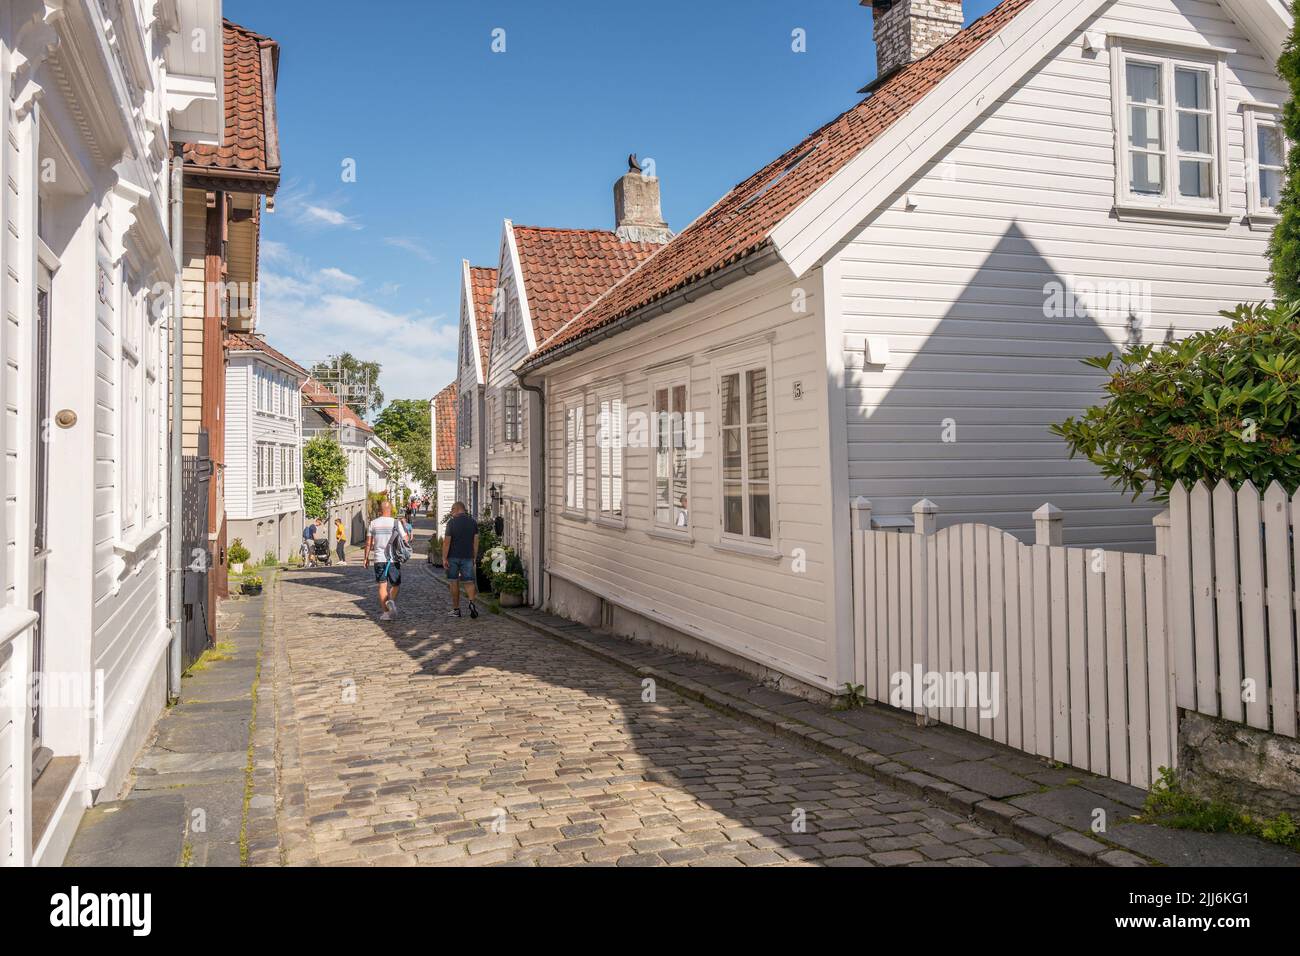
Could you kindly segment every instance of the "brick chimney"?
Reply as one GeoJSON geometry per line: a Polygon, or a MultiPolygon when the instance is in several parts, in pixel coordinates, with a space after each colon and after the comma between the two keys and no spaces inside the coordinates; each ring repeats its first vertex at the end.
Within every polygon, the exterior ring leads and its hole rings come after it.
{"type": "Polygon", "coordinates": [[[634,153],[629,159],[629,171],[614,184],[615,220],[616,232],[620,240],[628,242],[668,243],[674,235],[662,217],[659,178],[645,175],[634,153]]]}
{"type": "Polygon", "coordinates": [[[870,5],[873,12],[873,34],[876,46],[877,76],[878,80],[923,57],[954,36],[963,28],[963,12],[961,0],[860,0],[862,6],[870,5]]]}

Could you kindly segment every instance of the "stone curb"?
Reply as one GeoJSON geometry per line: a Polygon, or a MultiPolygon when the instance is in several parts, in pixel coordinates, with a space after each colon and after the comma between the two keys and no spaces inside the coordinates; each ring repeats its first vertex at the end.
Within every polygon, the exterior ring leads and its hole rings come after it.
{"type": "Polygon", "coordinates": [[[538,632],[642,677],[648,677],[690,699],[733,717],[757,724],[770,732],[846,764],[897,789],[924,798],[939,807],[973,819],[991,829],[1074,865],[1126,867],[1153,865],[1141,857],[1022,810],[985,794],[943,781],[894,761],[846,738],[837,737],[753,703],[739,699],[688,678],[675,676],[631,659],[572,634],[509,609],[502,609],[501,615],[538,632]]]}

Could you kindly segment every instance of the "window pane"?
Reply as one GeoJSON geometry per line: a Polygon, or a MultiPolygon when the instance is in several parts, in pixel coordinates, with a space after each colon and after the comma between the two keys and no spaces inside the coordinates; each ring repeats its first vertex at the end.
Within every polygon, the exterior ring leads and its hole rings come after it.
{"type": "Polygon", "coordinates": [[[1262,205],[1269,207],[1275,206],[1279,202],[1282,183],[1282,176],[1279,171],[1271,170],[1260,170],[1260,200],[1262,205]]]}
{"type": "Polygon", "coordinates": [[[1128,100],[1134,103],[1161,104],[1160,76],[1161,70],[1159,65],[1131,62],[1126,65],[1128,100]]]}
{"type": "Polygon", "coordinates": [[[751,536],[756,538],[771,539],[770,497],[768,484],[751,484],[750,497],[751,519],[751,536]]]}
{"type": "Polygon", "coordinates": [[[722,425],[727,426],[740,424],[740,405],[739,374],[730,374],[723,376],[721,383],[722,415],[722,425]]]}
{"type": "Polygon", "coordinates": [[[752,424],[767,423],[767,393],[766,370],[758,369],[746,372],[748,423],[752,424]]]}
{"type": "Polygon", "coordinates": [[[1211,164],[1207,161],[1182,160],[1179,164],[1179,194],[1186,197],[1205,198],[1210,197],[1211,164]]]}
{"type": "Polygon", "coordinates": [[[1202,114],[1179,112],[1178,117],[1178,149],[1183,152],[1191,152],[1208,154],[1211,148],[1210,129],[1210,116],[1202,114]]]}
{"type": "Polygon", "coordinates": [[[1133,192],[1146,195],[1161,195],[1163,191],[1162,156],[1142,153],[1132,153],[1130,183],[1133,192]]]}
{"type": "Polygon", "coordinates": [[[743,534],[743,502],[740,482],[734,483],[724,483],[723,498],[723,507],[724,529],[727,533],[739,535],[743,534]]]}
{"type": "Polygon", "coordinates": [[[1263,166],[1281,166],[1284,161],[1284,150],[1280,127],[1260,124],[1257,129],[1258,149],[1258,163],[1263,166]]]}
{"type": "Polygon", "coordinates": [[[1209,90],[1209,74],[1205,71],[1177,68],[1175,72],[1175,93],[1177,107],[1187,109],[1210,110],[1209,90]]]}
{"type": "Polygon", "coordinates": [[[748,443],[748,477],[750,481],[767,481],[769,477],[768,470],[769,456],[767,431],[766,426],[749,428],[748,443]]]}
{"type": "Polygon", "coordinates": [[[1164,149],[1162,118],[1164,114],[1162,110],[1140,106],[1131,106],[1129,140],[1132,147],[1139,149],[1160,150],[1164,149]]]}
{"type": "Polygon", "coordinates": [[[742,476],[741,471],[741,441],[739,429],[726,429],[723,433],[723,475],[725,481],[740,481],[742,476]]]}

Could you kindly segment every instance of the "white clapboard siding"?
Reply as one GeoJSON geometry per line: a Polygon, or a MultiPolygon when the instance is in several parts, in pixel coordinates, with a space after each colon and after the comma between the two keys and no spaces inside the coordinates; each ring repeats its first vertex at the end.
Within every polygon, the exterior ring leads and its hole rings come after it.
{"type": "Polygon", "coordinates": [[[936,532],[917,515],[916,534],[872,530],[870,503],[860,498],[853,505],[854,608],[856,673],[866,698],[898,706],[1025,751],[1145,788],[1175,764],[1175,713],[1166,606],[1164,557],[1063,547],[1051,524],[1059,513],[1052,509],[1033,546],[989,525],[959,524],[936,532]],[[987,708],[971,701],[900,696],[900,681],[916,682],[934,672],[950,683],[967,674],[966,686],[988,691],[987,708]]]}
{"type": "Polygon", "coordinates": [[[1074,458],[1048,428],[1100,400],[1105,376],[1078,360],[1113,351],[1132,335],[1127,309],[1088,306],[1086,315],[1045,316],[1045,289],[1091,283],[1127,283],[1143,292],[1143,340],[1152,343],[1222,325],[1219,309],[1269,297],[1266,230],[1247,223],[1245,103],[1283,103],[1289,94],[1259,50],[1219,4],[1205,0],[1117,0],[1044,58],[948,143],[900,193],[876,210],[835,254],[840,270],[850,495],[872,499],[877,515],[903,515],[922,492],[941,506],[945,523],[988,523],[1030,540],[1029,511],[1049,497],[1071,514],[1070,544],[1149,551],[1154,502],[1133,506],[1084,457],[1074,458]],[[1224,47],[1226,185],[1233,220],[1220,229],[1124,220],[1114,214],[1116,172],[1110,50],[1085,48],[1084,36],[1112,33],[1193,46],[1224,47]],[[887,339],[891,358],[886,366],[866,363],[867,337],[887,339]]]}
{"type": "Polygon", "coordinates": [[[1212,490],[1202,481],[1190,489],[1178,484],[1170,491],[1169,538],[1160,545],[1169,566],[1168,607],[1174,640],[1173,654],[1179,706],[1285,736],[1297,737],[1297,588],[1296,561],[1300,554],[1294,531],[1300,507],[1300,492],[1291,495],[1275,481],[1261,494],[1250,481],[1235,490],[1224,480],[1212,490]]]}

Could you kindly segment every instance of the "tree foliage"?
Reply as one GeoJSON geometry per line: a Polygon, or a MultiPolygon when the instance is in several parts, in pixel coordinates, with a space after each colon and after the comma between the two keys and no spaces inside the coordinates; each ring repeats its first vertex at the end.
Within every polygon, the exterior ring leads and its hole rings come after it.
{"type": "Polygon", "coordinates": [[[337,382],[346,385],[363,385],[368,383],[369,389],[368,400],[364,401],[348,395],[345,403],[362,418],[383,407],[384,395],[378,384],[382,367],[378,362],[359,359],[350,352],[345,352],[340,355],[317,362],[311,368],[311,376],[333,388],[337,382]]]}
{"type": "Polygon", "coordinates": [[[306,517],[312,519],[319,518],[323,519],[327,517],[327,510],[323,493],[317,485],[309,481],[305,481],[303,492],[304,510],[306,517]]]}
{"type": "Polygon", "coordinates": [[[342,448],[332,435],[323,433],[317,435],[305,444],[303,450],[303,471],[304,483],[315,486],[319,491],[325,506],[335,501],[347,484],[347,458],[342,448]]]}
{"type": "Polygon", "coordinates": [[[399,399],[389,403],[378,416],[374,425],[375,433],[391,447],[400,460],[400,470],[426,488],[433,487],[434,481],[431,457],[431,415],[429,403],[421,400],[399,399]]]}
{"type": "Polygon", "coordinates": [[[1174,482],[1215,484],[1222,478],[1237,486],[1248,479],[1262,489],[1275,479],[1290,491],[1300,483],[1300,303],[1243,305],[1221,314],[1232,324],[1160,346],[1144,345],[1127,349],[1117,358],[1112,354],[1084,362],[1112,374],[1105,388],[1109,400],[1051,428],[1070,446],[1071,456],[1084,455],[1117,485],[1139,497],[1144,491],[1163,501],[1174,482]]]}
{"type": "MultiPolygon", "coordinates": [[[[1273,289],[1277,299],[1289,301],[1300,299],[1300,149],[1291,148],[1286,161],[1284,181],[1278,207],[1279,219],[1271,236],[1268,253],[1270,257],[1273,289]]],[[[1300,0],[1292,0],[1293,27],[1278,63],[1278,73],[1289,86],[1291,94],[1284,106],[1282,124],[1286,139],[1290,144],[1300,142],[1300,102],[1296,99],[1300,91],[1300,0]]]]}

